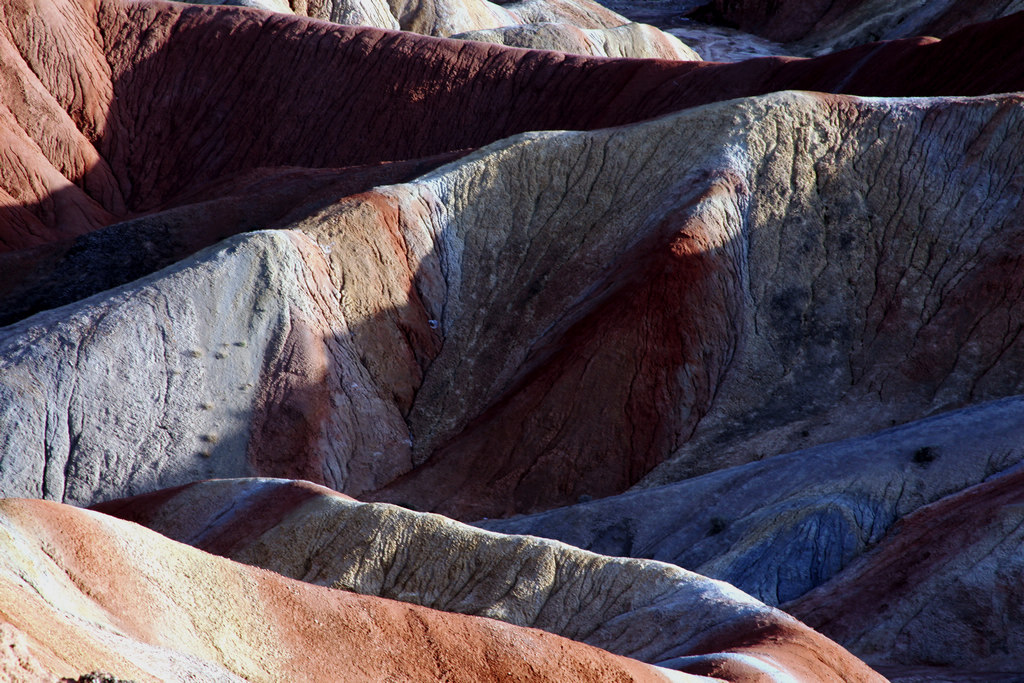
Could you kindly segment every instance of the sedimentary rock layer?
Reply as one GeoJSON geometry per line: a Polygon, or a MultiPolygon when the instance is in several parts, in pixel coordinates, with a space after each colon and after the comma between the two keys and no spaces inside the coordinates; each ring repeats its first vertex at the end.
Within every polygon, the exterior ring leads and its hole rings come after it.
{"type": "Polygon", "coordinates": [[[436,515],[420,514],[389,505],[359,503],[311,485],[279,480],[236,480],[198,483],[172,490],[101,504],[99,510],[139,522],[174,539],[294,578],[365,594],[393,598],[450,612],[486,616],[519,625],[535,627],[648,662],[731,680],[760,676],[809,680],[881,680],[844,651],[791,618],[756,601],[728,585],[657,562],[609,558],[550,541],[488,533],[436,515]]]}
{"type": "Polygon", "coordinates": [[[505,533],[530,534],[559,540],[603,554],[650,558],[672,563],[726,581],[773,605],[790,601],[832,578],[868,548],[875,546],[900,519],[955,492],[980,484],[1024,460],[1024,450],[1020,449],[1024,398],[1014,397],[943,414],[863,437],[827,444],[659,487],[636,490],[617,496],[529,516],[479,522],[477,526],[505,533]]]}
{"type": "Polygon", "coordinates": [[[135,525],[100,514],[44,501],[8,500],[0,502],[0,642],[18,658],[1,664],[14,680],[52,680],[63,675],[74,679],[90,671],[109,671],[124,679],[230,681],[331,680],[378,681],[396,678],[403,680],[502,681],[519,678],[556,681],[686,681],[699,679],[621,657],[547,633],[482,618],[464,616],[313,585],[209,555],[135,525]]]}
{"type": "Polygon", "coordinates": [[[358,358],[320,245],[297,233],[267,232],[239,236],[166,271],[67,308],[45,313],[4,329],[0,391],[0,450],[4,475],[0,488],[5,496],[30,496],[82,503],[204,478],[254,472],[315,479],[338,487],[376,488],[409,467],[408,430],[390,394],[381,395],[358,358]]]}
{"type": "MultiPolygon", "coordinates": [[[[296,14],[338,23],[389,29],[399,29],[437,37],[449,37],[530,48],[599,56],[699,60],[699,56],[676,38],[649,25],[637,24],[591,0],[528,0],[498,4],[482,0],[445,0],[411,2],[374,0],[291,0],[290,6],[283,0],[239,0],[231,4],[296,14]]],[[[198,4],[226,4],[220,0],[189,0],[198,4]]]]}
{"type": "Polygon", "coordinates": [[[41,6],[19,0],[2,8],[0,46],[5,53],[3,77],[11,94],[4,104],[6,147],[17,162],[4,165],[1,187],[6,194],[0,244],[7,251],[73,236],[137,214],[177,205],[201,186],[265,166],[344,167],[428,156],[482,145],[517,132],[546,129],[587,129],[624,124],[707,102],[794,87],[872,95],[976,94],[1016,90],[1024,83],[1024,61],[1012,58],[1024,17],[1013,17],[930,44],[909,41],[853,50],[817,60],[768,59],[730,65],[605,60],[439,40],[369,28],[348,27],[244,10],[111,0],[56,0],[41,6]],[[416,134],[393,134],[415,124],[416,134]],[[268,109],[268,100],[288,104],[268,109]]]}
{"type": "MultiPolygon", "coordinates": [[[[200,281],[226,329],[200,344],[159,318],[139,317],[124,348],[168,348],[154,372],[144,363],[125,366],[124,376],[161,377],[189,353],[217,354],[209,344],[250,343],[252,376],[236,386],[237,407],[208,413],[263,470],[242,468],[239,454],[224,461],[235,465],[200,475],[276,474],[286,452],[305,453],[289,472],[342,489],[473,519],[534,510],[620,492],[667,458],[651,481],[666,481],[871,431],[978,400],[1020,393],[1019,291],[1002,285],[1015,270],[1021,209],[1018,146],[1003,143],[1022,122],[1021,98],[1013,96],[963,100],[865,100],[804,95],[778,95],[695,109],[641,125],[591,132],[531,134],[485,149],[422,179],[346,199],[291,224],[307,234],[279,286],[260,283],[276,271],[241,264],[249,250],[221,246],[221,270],[187,260],[147,291],[176,302],[191,301],[200,281]],[[256,292],[289,291],[289,277],[306,283],[303,297],[324,311],[291,333],[279,368],[258,336],[245,337],[252,313],[219,283],[247,271],[256,292]],[[365,412],[340,410],[354,384],[371,395],[365,412]],[[280,435],[270,448],[249,437],[251,428],[280,435]],[[351,420],[384,424],[369,438],[351,420]],[[183,288],[171,283],[186,274],[196,282],[183,288]],[[303,408],[288,407],[298,390],[303,408]],[[350,350],[325,355],[335,343],[350,350]]],[[[31,463],[14,492],[38,496],[47,476],[77,472],[76,459],[156,460],[182,478],[158,477],[139,466],[113,489],[86,477],[72,500],[83,502],[184,482],[198,467],[168,464],[203,453],[201,420],[181,419],[175,429],[140,406],[85,423],[66,404],[96,415],[109,390],[88,401],[60,399],[4,432],[8,452],[31,463]],[[182,455],[167,458],[162,444],[174,441],[182,455]]],[[[74,351],[125,336],[124,327],[92,325],[132,296],[131,289],[4,329],[7,415],[27,410],[23,395],[71,397],[95,385],[61,362],[42,380],[29,347],[37,342],[74,351]]],[[[184,376],[182,387],[203,403],[221,379],[212,369],[184,376]]],[[[291,298],[260,305],[266,310],[289,310],[291,298]]]]}
{"type": "Polygon", "coordinates": [[[1023,115],[1019,97],[969,101],[869,101],[788,95],[702,109],[625,130],[528,138],[388,193],[408,205],[433,207],[418,213],[444,241],[439,249],[447,288],[439,320],[446,342],[428,369],[409,415],[417,469],[377,495],[468,518],[501,515],[613,493],[668,456],[651,480],[669,481],[815,444],[867,433],[975,400],[1019,393],[1019,293],[994,285],[1015,269],[1021,207],[1016,146],[1002,144],[1023,115]],[[565,168],[564,175],[481,183],[508,168],[565,168]],[[574,247],[559,254],[544,245],[551,225],[574,247]]]}
{"type": "Polygon", "coordinates": [[[541,23],[481,29],[461,33],[451,36],[456,39],[488,42],[518,48],[554,50],[567,53],[626,58],[652,58],[668,60],[699,60],[700,56],[677,39],[648,25],[631,23],[609,28],[583,29],[567,23],[541,23]]]}
{"type": "Polygon", "coordinates": [[[877,546],[857,560],[835,579],[786,606],[789,611],[851,646],[871,661],[888,664],[918,664],[922,662],[989,671],[1020,671],[1023,659],[1020,615],[1024,607],[1018,587],[1024,574],[1021,555],[1024,502],[1024,475],[1020,467],[925,506],[900,521],[877,546]]]}

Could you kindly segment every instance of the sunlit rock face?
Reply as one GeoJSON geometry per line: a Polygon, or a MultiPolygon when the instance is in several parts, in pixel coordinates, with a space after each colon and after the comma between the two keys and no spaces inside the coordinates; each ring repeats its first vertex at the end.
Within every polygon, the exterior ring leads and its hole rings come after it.
{"type": "Polygon", "coordinates": [[[4,622],[0,636],[19,661],[3,665],[18,680],[52,680],[92,671],[117,671],[119,676],[139,680],[270,681],[286,679],[415,680],[499,681],[518,676],[538,680],[601,681],[609,679],[656,682],[710,680],[652,666],[551,634],[479,617],[465,616],[314,585],[207,554],[139,526],[96,513],[46,501],[9,499],[0,504],[0,601],[4,622]]]}
{"type": "Polygon", "coordinates": [[[224,556],[314,584],[407,602],[447,612],[487,617],[523,627],[536,628],[662,667],[738,681],[766,675],[814,680],[883,680],[849,654],[787,615],[761,603],[730,586],[664,563],[602,556],[548,540],[486,532],[434,514],[419,513],[391,505],[362,503],[311,484],[277,479],[242,479],[201,482],[171,490],[103,503],[95,509],[145,525],[169,537],[224,556]]]}
{"type": "MultiPolygon", "coordinates": [[[[926,667],[1015,674],[1020,604],[1015,556],[1023,353],[1020,273],[1024,59],[1017,59],[1024,15],[930,18],[950,24],[941,39],[904,37],[807,58],[781,57],[724,63],[697,62],[682,43],[589,2],[367,5],[357,27],[326,3],[248,8],[99,0],[13,1],[0,8],[0,273],[0,491],[6,547],[1,670],[44,679],[110,668],[123,678],[365,678],[490,680],[532,669],[554,680],[717,678],[721,679],[874,680],[858,656],[898,678],[926,667]],[[367,623],[388,624],[364,653],[309,656],[331,632],[360,633],[367,623]],[[204,608],[243,596],[236,642],[204,608]],[[143,556],[153,575],[129,605],[129,568],[143,556]],[[67,505],[88,506],[152,527],[149,531],[67,505]],[[164,625],[183,620],[198,625],[188,634],[164,625]],[[832,642],[776,608],[817,626],[832,642]]],[[[823,31],[820,21],[796,38],[761,32],[793,52],[823,31]]],[[[875,6],[847,3],[843,22],[875,6]]]]}

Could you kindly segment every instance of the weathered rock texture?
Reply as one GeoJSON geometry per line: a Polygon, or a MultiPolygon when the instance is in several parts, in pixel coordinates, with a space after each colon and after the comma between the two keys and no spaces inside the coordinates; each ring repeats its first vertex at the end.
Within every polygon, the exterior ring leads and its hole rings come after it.
{"type": "Polygon", "coordinates": [[[1024,658],[1022,619],[1024,604],[1019,588],[1024,577],[1022,518],[1024,511],[1024,471],[1021,467],[939,500],[902,519],[879,544],[836,578],[785,607],[792,613],[849,644],[871,661],[888,664],[969,665],[981,671],[1021,671],[1024,658]]]}
{"type": "Polygon", "coordinates": [[[520,2],[494,3],[484,0],[443,0],[408,2],[400,0],[341,0],[325,1],[291,0],[291,6],[284,0],[244,0],[226,3],[221,0],[188,0],[197,4],[231,4],[296,14],[337,23],[407,31],[438,37],[450,37],[519,47],[598,56],[687,60],[700,60],[700,56],[677,38],[652,26],[635,23],[591,0],[524,0],[520,2]]]}
{"type": "Polygon", "coordinates": [[[922,35],[944,37],[965,27],[1024,11],[1024,3],[1019,0],[979,0],[967,3],[953,0],[930,0],[924,3],[910,0],[842,0],[838,2],[819,0],[714,0],[697,14],[702,20],[722,23],[783,43],[793,43],[792,48],[805,52],[840,49],[880,40],[890,40],[922,35]]]}
{"type": "MultiPolygon", "coordinates": [[[[872,655],[891,651],[893,664],[979,661],[1002,668],[1015,656],[1014,530],[993,509],[1014,500],[1019,395],[1024,394],[1021,294],[1024,97],[992,94],[1024,90],[1023,14],[964,29],[942,40],[910,39],[859,47],[814,59],[772,58],[732,64],[596,58],[426,37],[248,10],[112,0],[11,0],[0,7],[2,282],[0,345],[0,493],[88,504],[212,477],[267,476],[308,479],[350,494],[473,519],[540,511],[645,485],[671,484],[544,517],[552,529],[573,516],[593,549],[663,557],[726,577],[772,602],[783,602],[872,655]],[[963,565],[914,553],[959,515],[980,520],[977,571],[954,585],[963,565]],[[887,585],[920,565],[933,573],[876,613],[835,614],[849,586],[887,585]],[[676,511],[675,524],[649,517],[653,505],[676,511]],[[962,592],[973,591],[990,596],[991,616],[962,592]],[[941,619],[936,643],[916,643],[941,619]]],[[[427,554],[415,594],[431,595],[442,539],[464,542],[465,580],[488,574],[466,609],[517,613],[552,552],[568,567],[643,602],[648,631],[628,626],[642,620],[554,574],[587,619],[565,621],[566,633],[583,639],[621,626],[628,653],[706,674],[743,679],[765,665],[813,680],[820,665],[844,675],[846,660],[807,654],[804,627],[723,587],[661,564],[608,560],[537,542],[502,539],[438,519],[316,494],[331,528],[387,529],[427,554]],[[683,611],[736,608],[765,620],[761,631],[746,621],[702,652],[683,611]]],[[[24,671],[56,672],[54,649],[36,645],[61,620],[33,609],[0,635],[24,671]]],[[[332,564],[342,557],[401,559],[402,548],[383,536],[358,549],[290,555],[359,586],[398,592],[404,586],[332,564]]],[[[128,629],[116,649],[142,673],[200,665],[128,629]]],[[[386,11],[425,32],[451,33],[456,13],[429,3],[395,4],[386,11]]],[[[482,10],[580,26],[587,4],[482,6],[482,10]]],[[[235,484],[210,509],[247,508],[245,484],[235,484]]],[[[64,508],[14,503],[23,521],[64,508]]],[[[464,597],[443,581],[438,606],[449,608],[464,597]]],[[[294,527],[289,536],[317,542],[317,530],[294,527]]],[[[310,671],[267,668],[252,676],[296,675],[310,671]]],[[[74,659],[79,674],[107,660],[74,659]]],[[[9,605],[37,604],[14,591],[9,605]]]]}
{"type": "Polygon", "coordinates": [[[1019,197],[1012,179],[1014,149],[997,143],[1019,118],[1019,99],[890,104],[788,96],[700,110],[626,130],[530,136],[476,156],[416,183],[346,200],[294,224],[313,238],[248,237],[126,290],[15,325],[4,330],[5,457],[10,463],[4,493],[84,502],[180,483],[195,477],[259,473],[308,477],[354,493],[377,489],[414,465],[420,469],[381,495],[466,516],[491,516],[619,492],[668,455],[676,454],[670,473],[689,474],[878,428],[975,398],[1015,393],[1014,336],[986,339],[980,320],[1014,321],[1016,298],[1000,298],[956,324],[974,333],[973,357],[954,344],[921,346],[933,359],[907,361],[949,373],[894,385],[910,372],[884,356],[885,340],[915,332],[923,305],[946,331],[944,313],[1002,271],[983,266],[1006,258],[992,238],[987,252],[972,252],[990,234],[1011,245],[1019,197]],[[928,154],[914,161],[947,179],[957,177],[943,166],[990,133],[961,186],[911,189],[896,205],[874,179],[896,151],[874,140],[878,124],[910,133],[901,154],[928,154]],[[879,263],[880,281],[818,289],[818,319],[796,321],[779,303],[817,281],[843,282],[849,252],[879,263]],[[918,266],[961,278],[950,299],[928,299],[928,290],[883,278],[939,246],[963,257],[918,266]],[[515,174],[519,168],[560,168],[570,174],[560,195],[515,174]],[[558,240],[586,237],[574,249],[533,257],[550,224],[563,225],[558,240]],[[899,232],[901,216],[925,204],[943,217],[908,234],[899,232]],[[818,172],[817,185],[793,184],[787,202],[779,205],[775,177],[818,172]],[[605,417],[615,384],[632,395],[623,422],[605,417]],[[683,412],[648,419],[665,391],[683,412]],[[979,176],[996,190],[989,198],[961,199],[979,176]],[[656,349],[639,369],[615,347],[656,349]],[[683,297],[667,308],[652,294],[668,291],[668,274],[683,297]],[[359,409],[343,410],[354,385],[368,394],[359,409]],[[791,347],[774,368],[759,360],[779,345],[791,347]],[[576,392],[585,366],[602,389],[576,392]],[[886,252],[878,251],[873,224],[891,231],[886,252]],[[780,267],[790,282],[768,276],[788,254],[801,262],[780,267]],[[861,170],[834,158],[840,139],[861,170]],[[956,128],[959,136],[944,146],[920,146],[956,128]],[[713,463],[696,457],[709,441],[719,448],[713,463]],[[907,318],[882,310],[896,293],[907,318]],[[856,130],[871,131],[866,153],[856,147],[856,130]],[[235,357],[244,358],[246,371],[221,372],[235,357]],[[808,219],[830,210],[844,219],[818,223],[808,219]],[[750,406],[750,397],[773,397],[775,405],[750,406]],[[846,207],[850,191],[864,198],[861,207],[846,207]],[[803,158],[830,160],[799,171],[803,158]],[[810,139],[800,132],[816,125],[823,137],[810,139]],[[392,251],[382,250],[378,237],[391,234],[392,251]],[[958,246],[950,243],[953,230],[968,231],[958,246]],[[888,382],[892,400],[870,387],[888,382]],[[780,140],[791,140],[796,152],[780,153],[780,140]],[[809,438],[801,435],[811,420],[820,423],[809,438]],[[595,256],[621,254],[611,265],[595,256]],[[646,143],[652,157],[634,155],[646,143]]]}
{"type": "Polygon", "coordinates": [[[64,305],[135,280],[179,261],[216,242],[236,234],[265,227],[288,226],[343,197],[379,184],[407,181],[461,155],[455,152],[414,160],[340,169],[283,168],[250,170],[200,187],[186,195],[177,207],[122,222],[73,238],[0,254],[0,266],[7,276],[0,284],[0,325],[7,325],[44,310],[64,305]]]}
{"type": "Polygon", "coordinates": [[[529,516],[477,522],[478,526],[506,533],[529,534],[553,538],[603,554],[648,558],[669,562],[726,581],[773,605],[792,600],[833,577],[866,549],[875,546],[900,519],[933,502],[984,481],[1024,460],[1021,444],[1024,398],[1014,397],[935,416],[868,436],[823,445],[682,481],[529,516]]]}
{"type": "Polygon", "coordinates": [[[0,488],[5,496],[29,496],[84,503],[203,478],[250,472],[309,478],[354,490],[379,487],[409,466],[408,430],[390,395],[381,396],[358,357],[320,246],[298,233],[264,232],[234,238],[169,270],[66,308],[44,313],[4,330],[0,366],[0,450],[4,475],[0,488]]]}
{"type": "Polygon", "coordinates": [[[665,456],[671,457],[652,477],[666,481],[871,431],[978,400],[1021,392],[1018,293],[994,287],[1014,265],[1021,211],[1015,146],[1000,143],[1022,120],[1019,97],[971,101],[859,101],[790,95],[712,107],[617,131],[528,137],[407,186],[382,191],[408,206],[436,206],[419,214],[444,241],[439,249],[447,286],[443,305],[434,304],[446,342],[428,369],[409,415],[417,469],[377,495],[464,517],[497,516],[610,493],[630,484],[665,456]],[[565,168],[565,176],[481,183],[501,168],[565,168]],[[549,225],[560,225],[559,239],[574,246],[560,254],[542,245],[549,225]]]}
{"type": "Polygon", "coordinates": [[[460,33],[451,37],[458,39],[480,41],[520,48],[554,50],[568,53],[615,57],[652,58],[671,60],[699,60],[701,56],[672,36],[647,25],[632,23],[611,28],[583,29],[564,23],[538,23],[478,30],[460,33]]]}
{"type": "Polygon", "coordinates": [[[1024,19],[1016,16],[936,44],[896,43],[882,49],[860,48],[816,61],[765,60],[733,65],[616,61],[514,50],[307,21],[293,17],[232,9],[109,0],[59,0],[39,5],[18,0],[2,7],[0,47],[5,53],[3,76],[12,94],[4,101],[6,148],[18,163],[5,164],[0,186],[7,195],[0,224],[0,248],[12,250],[74,236],[120,219],[177,205],[203,185],[266,166],[345,167],[408,159],[476,147],[517,132],[542,129],[585,129],[619,125],[712,101],[794,87],[872,95],[976,94],[1017,90],[1024,81],[1024,59],[1013,58],[1024,19]],[[417,135],[394,135],[411,122],[416,122],[417,135]],[[269,96],[289,107],[267,107],[269,96]]]}
{"type": "Polygon", "coordinates": [[[405,601],[450,612],[491,617],[522,626],[532,626],[651,663],[732,680],[767,676],[805,680],[882,680],[841,649],[784,614],[755,601],[730,586],[661,563],[603,557],[551,541],[483,532],[437,515],[420,514],[389,505],[359,503],[311,485],[278,480],[239,480],[198,483],[177,489],[101,504],[97,509],[141,523],[165,535],[200,548],[302,580],[405,601]]]}
{"type": "MultiPolygon", "coordinates": [[[[641,125],[595,132],[528,135],[475,154],[424,179],[350,198],[292,223],[331,252],[326,261],[310,241],[290,273],[317,272],[302,295],[325,311],[288,338],[285,365],[261,354],[265,342],[244,336],[252,312],[237,303],[213,304],[226,328],[201,344],[175,331],[171,355],[215,352],[207,343],[248,343],[256,360],[229,414],[209,413],[268,474],[286,474],[259,453],[307,453],[287,471],[357,494],[379,488],[412,466],[416,470],[374,495],[469,518],[529,511],[621,491],[668,457],[653,479],[663,481],[872,431],[976,400],[1020,393],[1019,292],[994,286],[1014,273],[1021,209],[1018,146],[1003,144],[1022,123],[1019,96],[972,100],[878,101],[782,94],[693,110],[641,125]],[[333,427],[352,383],[375,397],[343,427],[333,427]],[[247,436],[246,421],[280,435],[270,448],[247,436]],[[380,439],[351,428],[353,419],[382,423],[380,439]],[[354,444],[345,458],[322,452],[333,443],[354,444]],[[350,350],[336,356],[322,349],[341,338],[350,350]],[[304,386],[302,408],[294,408],[294,382],[304,386]]],[[[72,320],[104,317],[112,302],[67,310],[5,329],[7,414],[37,416],[8,421],[6,452],[32,463],[11,493],[38,495],[48,475],[60,480],[78,457],[87,457],[84,471],[103,471],[94,458],[168,462],[167,442],[195,456],[196,437],[157,418],[147,393],[125,394],[140,406],[79,427],[64,398],[28,412],[22,396],[31,389],[39,399],[94,390],[60,361],[43,381],[28,342],[63,346],[67,353],[123,335],[124,325],[110,325],[107,338],[72,320]]],[[[82,502],[177,483],[136,466],[135,488],[99,487],[88,476],[71,500],[82,502]]],[[[126,349],[162,349],[171,322],[136,324],[126,349]]],[[[232,272],[191,264],[177,267],[217,296],[236,296],[215,284],[232,272]]],[[[222,376],[190,375],[186,391],[202,403],[222,376]]],[[[152,289],[182,298],[194,297],[195,284],[180,288],[169,283],[152,289]]],[[[128,363],[123,376],[152,372],[150,363],[128,363]]],[[[257,290],[261,269],[241,265],[257,290]]],[[[81,415],[104,414],[86,400],[81,415]]],[[[273,303],[279,312],[293,305],[287,298],[273,303]]]]}
{"type": "Polygon", "coordinates": [[[47,680],[94,671],[113,671],[121,678],[150,681],[410,680],[501,681],[521,679],[559,681],[685,681],[698,679],[621,657],[547,633],[482,618],[464,616],[313,585],[209,555],[135,525],[99,514],[45,501],[7,500],[0,502],[0,643],[18,659],[14,664],[6,654],[2,665],[14,680],[47,680]]]}
{"type": "MultiPolygon", "coordinates": [[[[325,261],[307,238],[280,280],[246,249],[186,264],[141,296],[128,291],[5,330],[5,456],[12,465],[4,492],[86,502],[209,476],[264,474],[304,476],[356,494],[380,488],[413,466],[417,470],[378,495],[471,518],[526,511],[621,491],[669,456],[673,462],[655,476],[663,481],[876,429],[975,400],[1018,392],[1017,293],[993,288],[1014,269],[1020,194],[1017,147],[1003,143],[1020,124],[1020,100],[881,102],[789,96],[705,108],[629,129],[530,136],[478,154],[423,181],[357,197],[283,222],[303,229],[331,254],[325,261]],[[248,344],[246,366],[224,404],[225,375],[211,367],[189,375],[177,363],[195,353],[218,360],[212,344],[248,344]],[[261,291],[274,313],[258,324],[235,292],[261,291]],[[178,387],[194,404],[151,400],[178,387]],[[198,315],[153,315],[170,302],[198,315]],[[294,305],[308,312],[281,330],[294,305]],[[915,339],[908,355],[894,340],[915,339]],[[367,391],[352,409],[348,394],[367,391]],[[223,289],[221,280],[251,283],[223,289]]],[[[596,118],[593,109],[536,106],[499,127],[486,115],[480,133],[449,127],[423,150],[410,137],[375,135],[331,147],[303,131],[282,144],[241,145],[241,138],[207,148],[199,131],[181,151],[162,155],[159,175],[144,153],[167,136],[157,124],[173,111],[181,125],[212,133],[196,105],[182,99],[202,74],[214,78],[212,61],[175,73],[171,67],[223,23],[254,42],[273,32],[365,46],[393,67],[430,43],[453,67],[466,58],[448,43],[207,8],[109,4],[94,10],[116,35],[98,69],[119,63],[107,161],[137,208],[195,201],[220,174],[280,163],[356,163],[471,146],[520,126],[619,123],[724,93],[701,91],[701,79],[714,70],[780,79],[823,78],[816,69],[846,63],[841,55],[810,61],[763,61],[758,69],[582,59],[488,48],[528,77],[554,65],[577,80],[550,87],[558,105],[582,101],[586,83],[617,76],[664,98],[601,95],[618,104],[596,118]],[[160,90],[163,115],[137,116],[150,71],[180,74],[179,90],[160,90]],[[167,27],[165,42],[150,54],[129,48],[141,19],[167,27]],[[697,79],[687,88],[642,73],[697,79]]],[[[458,111],[475,122],[504,85],[489,75],[493,60],[438,84],[432,106],[482,84],[491,90],[458,111]]],[[[251,137],[271,134],[248,108],[237,113],[251,137]]],[[[963,51],[970,39],[950,39],[925,49],[963,51]]],[[[268,50],[287,54],[292,42],[268,39],[268,50]]],[[[333,78],[350,78],[343,53],[333,78]]]]}

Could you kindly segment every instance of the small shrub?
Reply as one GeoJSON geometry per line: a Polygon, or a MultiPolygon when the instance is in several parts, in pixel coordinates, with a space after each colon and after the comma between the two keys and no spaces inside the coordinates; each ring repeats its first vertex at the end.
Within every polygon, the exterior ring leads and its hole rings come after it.
{"type": "Polygon", "coordinates": [[[708,535],[716,535],[722,533],[727,528],[728,524],[727,520],[719,516],[711,517],[709,528],[708,535]]]}
{"type": "Polygon", "coordinates": [[[936,459],[938,454],[934,448],[929,446],[922,446],[915,451],[912,458],[914,463],[921,465],[926,465],[936,459]]]}

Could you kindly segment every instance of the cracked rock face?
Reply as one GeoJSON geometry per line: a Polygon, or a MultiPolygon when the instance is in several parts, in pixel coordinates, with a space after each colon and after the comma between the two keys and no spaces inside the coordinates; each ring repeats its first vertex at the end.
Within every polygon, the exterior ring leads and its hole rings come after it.
{"type": "Polygon", "coordinates": [[[1014,671],[1022,658],[1020,616],[1024,607],[1018,587],[1024,570],[1021,555],[1024,500],[1022,470],[1020,466],[932,503],[903,518],[878,545],[851,564],[848,571],[785,606],[788,611],[835,638],[848,643],[872,663],[914,665],[925,661],[933,665],[960,666],[970,662],[979,670],[1014,671]]]}
{"type": "MultiPolygon", "coordinates": [[[[110,671],[122,678],[338,678],[539,678],[876,680],[850,653],[776,609],[786,608],[878,666],[1012,669],[1020,659],[1017,519],[1024,364],[1021,253],[1024,226],[1022,13],[931,38],[904,38],[810,58],[777,57],[733,63],[678,61],[664,37],[584,1],[461,4],[387,2],[346,19],[339,5],[309,2],[267,7],[375,28],[243,8],[113,0],[9,0],[0,17],[0,497],[0,670],[31,679],[110,671]],[[617,59],[511,47],[565,41],[614,58],[646,50],[660,59],[617,59]],[[96,504],[156,532],[67,506],[96,504]],[[501,45],[412,34],[484,34],[501,45]],[[209,557],[168,537],[278,574],[209,557]],[[341,632],[344,648],[319,656],[341,632]]],[[[876,5],[846,2],[852,17],[876,5]]]]}
{"type": "Polygon", "coordinates": [[[879,665],[938,663],[995,671],[1014,669],[1015,626],[994,623],[1020,611],[1018,593],[1009,588],[1018,569],[1013,554],[1019,548],[1016,511],[1020,488],[1022,397],[1014,397],[942,414],[864,437],[823,445],[659,487],[638,489],[621,495],[535,515],[476,523],[493,531],[549,537],[607,555],[649,558],[669,562],[733,584],[766,602],[783,608],[879,665]]]}
{"type": "Polygon", "coordinates": [[[420,213],[443,238],[442,265],[447,280],[442,325],[446,342],[428,370],[409,416],[417,468],[378,495],[465,518],[498,516],[549,506],[541,497],[564,504],[622,489],[663,460],[646,481],[666,482],[820,443],[863,434],[976,400],[1020,393],[1019,298],[1014,286],[981,304],[993,281],[1014,264],[1021,214],[1015,146],[995,143],[1021,124],[1019,97],[971,100],[877,101],[786,95],[708,107],[626,129],[527,138],[387,193],[411,192],[418,202],[446,208],[420,213]],[[552,223],[576,246],[563,260],[518,260],[552,223]],[[474,178],[498,169],[564,164],[565,176],[482,185],[474,178]],[[509,348],[494,359],[468,350],[509,348]],[[511,203],[526,194],[532,214],[511,203]],[[984,149],[995,155],[993,161],[970,160],[984,149]],[[892,166],[900,144],[909,162],[892,166]],[[1001,188],[981,197],[975,187],[1001,188]],[[516,317],[504,314],[512,301],[516,317]]]}

